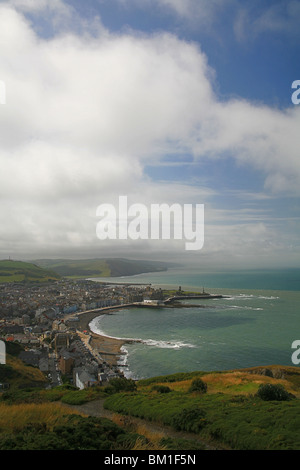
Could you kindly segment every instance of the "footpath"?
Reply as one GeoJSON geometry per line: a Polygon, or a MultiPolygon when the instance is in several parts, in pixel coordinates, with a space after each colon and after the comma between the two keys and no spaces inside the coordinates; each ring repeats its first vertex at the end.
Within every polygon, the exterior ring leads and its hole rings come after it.
{"type": "Polygon", "coordinates": [[[153,436],[160,436],[160,438],[165,438],[184,439],[195,443],[202,444],[204,450],[226,450],[220,446],[218,446],[209,444],[196,435],[191,433],[176,431],[171,427],[147,421],[139,418],[121,415],[115,412],[105,409],[103,405],[105,400],[96,400],[84,404],[75,406],[73,405],[64,405],[88,416],[101,417],[109,419],[115,422],[120,426],[126,429],[127,431],[136,432],[146,437],[153,436]]]}

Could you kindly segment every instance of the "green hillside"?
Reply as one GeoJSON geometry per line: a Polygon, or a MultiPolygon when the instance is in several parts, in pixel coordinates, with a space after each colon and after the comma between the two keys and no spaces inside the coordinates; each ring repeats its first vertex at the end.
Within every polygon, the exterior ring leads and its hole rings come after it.
{"type": "Polygon", "coordinates": [[[163,262],[139,260],[131,260],[119,258],[106,258],[104,259],[69,260],[61,259],[52,260],[48,259],[36,260],[34,262],[41,267],[47,269],[51,269],[61,276],[68,277],[112,277],[136,275],[141,273],[165,271],[173,264],[163,262]]]}
{"type": "Polygon", "coordinates": [[[6,342],[6,364],[0,364],[0,383],[9,383],[11,391],[28,387],[44,387],[47,383],[45,376],[38,368],[27,365],[18,357],[24,348],[19,343],[6,342]]]}
{"type": "Polygon", "coordinates": [[[47,281],[56,280],[61,277],[56,273],[51,270],[45,269],[32,263],[19,261],[7,260],[0,260],[0,283],[9,282],[43,282],[47,281]]]}
{"type": "Polygon", "coordinates": [[[207,442],[225,449],[244,450],[300,450],[300,372],[298,367],[269,366],[238,370],[215,372],[204,372],[182,373],[142,380],[137,383],[137,390],[133,393],[114,393],[105,402],[105,408],[113,412],[170,427],[182,433],[192,433],[207,442]]]}
{"type": "Polygon", "coordinates": [[[67,384],[48,390],[41,380],[42,376],[38,369],[24,365],[16,357],[18,351],[9,351],[16,356],[9,356],[9,364],[0,368],[3,380],[12,386],[0,394],[0,449],[40,449],[57,450],[61,449],[136,450],[185,450],[212,449],[245,450],[300,450],[300,370],[296,367],[276,366],[258,367],[236,370],[206,372],[200,371],[175,374],[147,379],[136,382],[124,378],[112,379],[108,386],[79,390],[67,384]],[[113,419],[114,424],[106,418],[103,422],[104,411],[113,419]],[[85,414],[81,419],[78,414],[85,414]],[[78,416],[67,416],[71,413],[78,416]]]}

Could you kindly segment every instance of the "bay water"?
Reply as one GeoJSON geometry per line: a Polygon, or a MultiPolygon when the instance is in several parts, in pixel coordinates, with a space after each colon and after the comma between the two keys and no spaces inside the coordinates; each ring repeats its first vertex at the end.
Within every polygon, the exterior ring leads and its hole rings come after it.
{"type": "MultiPolygon", "coordinates": [[[[216,272],[202,273],[199,269],[185,268],[156,273],[144,274],[130,277],[114,278],[115,283],[129,282],[150,284],[154,287],[175,288],[181,287],[183,291],[200,291],[204,288],[207,293],[224,295],[224,298],[212,299],[194,299],[187,302],[190,306],[170,308],[126,308],[116,311],[111,315],[104,315],[96,318],[90,325],[93,331],[112,337],[134,339],[140,341],[124,345],[121,365],[126,376],[138,379],[179,372],[224,370],[258,366],[278,365],[295,366],[292,360],[293,349],[291,344],[296,340],[300,340],[300,269],[216,272]]],[[[112,283],[112,277],[106,280],[112,283]]]]}

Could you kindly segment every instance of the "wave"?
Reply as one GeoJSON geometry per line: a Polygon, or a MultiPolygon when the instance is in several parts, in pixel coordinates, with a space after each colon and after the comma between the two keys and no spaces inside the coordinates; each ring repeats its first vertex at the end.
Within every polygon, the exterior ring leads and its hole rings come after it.
{"type": "Polygon", "coordinates": [[[128,353],[129,355],[128,351],[124,345],[120,348],[121,353],[120,357],[118,361],[118,365],[122,367],[126,367],[127,365],[128,353]]]}
{"type": "Polygon", "coordinates": [[[158,340],[148,339],[146,340],[139,340],[140,342],[145,344],[149,346],[152,346],[160,348],[173,349],[190,348],[194,348],[198,347],[192,344],[179,341],[170,341],[158,340]]]}
{"type": "Polygon", "coordinates": [[[252,310],[257,311],[264,310],[263,308],[257,307],[246,306],[234,305],[229,305],[231,306],[226,306],[223,308],[230,309],[234,309],[236,308],[242,310],[252,310]]]}
{"type": "Polygon", "coordinates": [[[233,295],[226,297],[225,297],[220,300],[244,300],[251,299],[272,300],[276,300],[280,298],[281,297],[273,296],[268,296],[249,294],[236,294],[238,295],[233,295]]]}
{"type": "MultiPolygon", "coordinates": [[[[198,347],[192,344],[179,341],[157,340],[151,339],[129,338],[111,336],[107,334],[102,330],[98,326],[98,322],[96,323],[93,319],[89,325],[90,330],[97,334],[108,338],[120,340],[127,342],[132,342],[145,344],[148,346],[167,349],[195,348],[198,347]]],[[[121,350],[122,350],[124,354],[128,353],[127,349],[122,346],[121,350]]]]}

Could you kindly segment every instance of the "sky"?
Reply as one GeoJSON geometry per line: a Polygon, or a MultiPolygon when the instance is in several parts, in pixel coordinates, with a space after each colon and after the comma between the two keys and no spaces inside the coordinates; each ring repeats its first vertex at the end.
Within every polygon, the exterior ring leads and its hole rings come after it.
{"type": "Polygon", "coordinates": [[[299,218],[300,174],[300,107],[295,81],[300,80],[299,58],[300,46],[300,0],[1,0],[0,5],[0,138],[0,259],[79,258],[121,257],[178,261],[208,269],[300,267],[299,218]],[[185,250],[185,239],[112,239],[100,240],[97,234],[100,205],[110,204],[118,210],[119,196],[126,196],[130,207],[139,203],[150,210],[153,204],[204,206],[204,246],[198,250],[185,250]]]}

